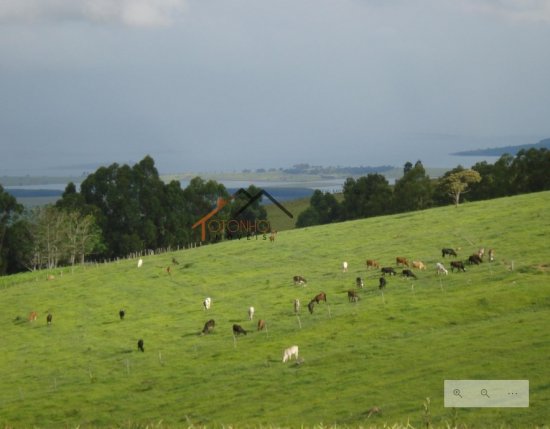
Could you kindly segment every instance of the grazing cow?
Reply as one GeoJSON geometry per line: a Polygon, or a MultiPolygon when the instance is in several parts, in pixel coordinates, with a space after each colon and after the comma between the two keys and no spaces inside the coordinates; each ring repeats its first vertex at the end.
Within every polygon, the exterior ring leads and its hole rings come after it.
{"type": "Polygon", "coordinates": [[[379,288],[380,290],[384,288],[385,288],[385,287],[387,283],[385,277],[380,277],[379,280],[379,288]]]}
{"type": "Polygon", "coordinates": [[[311,315],[312,314],[313,314],[315,302],[315,300],[311,300],[308,305],[308,309],[311,315]]]}
{"type": "Polygon", "coordinates": [[[51,325],[53,317],[54,316],[50,313],[48,313],[47,318],[47,324],[50,325],[51,325]]]}
{"type": "Polygon", "coordinates": [[[175,265],[179,265],[179,263],[174,256],[172,259],[172,263],[175,265]]]}
{"type": "Polygon", "coordinates": [[[442,251],[442,255],[443,259],[446,255],[453,256],[457,257],[457,254],[454,249],[450,248],[443,248],[442,251]]]}
{"type": "Polygon", "coordinates": [[[141,258],[138,260],[137,267],[140,268],[143,264],[143,260],[141,258]]]}
{"type": "Polygon", "coordinates": [[[438,262],[436,264],[437,274],[443,274],[448,275],[448,271],[444,266],[442,263],[438,262]]]}
{"type": "Polygon", "coordinates": [[[342,266],[343,272],[347,272],[348,270],[348,262],[344,261],[342,264],[342,266]]]}
{"type": "Polygon", "coordinates": [[[482,259],[485,253],[485,248],[480,248],[477,253],[477,257],[478,255],[480,259],[482,259]]]}
{"type": "Polygon", "coordinates": [[[167,274],[171,276],[171,267],[169,266],[167,266],[166,270],[167,274]]]}
{"type": "Polygon", "coordinates": [[[380,268],[380,264],[377,261],[369,259],[367,260],[366,261],[367,269],[374,268],[380,268]]]}
{"type": "Polygon", "coordinates": [[[382,266],[381,271],[384,276],[387,274],[391,275],[395,275],[397,274],[393,268],[391,267],[383,267],[382,266]]]}
{"type": "Polygon", "coordinates": [[[294,311],[297,315],[300,312],[301,304],[300,305],[300,300],[296,298],[295,300],[294,298],[294,311]]]}
{"type": "Polygon", "coordinates": [[[215,321],[212,319],[211,319],[206,322],[202,331],[202,334],[209,334],[214,329],[215,325],[215,321]]]}
{"type": "Polygon", "coordinates": [[[470,265],[476,264],[474,265],[478,265],[483,262],[482,261],[481,257],[477,254],[473,254],[469,256],[468,261],[470,265]]]}
{"type": "Polygon", "coordinates": [[[401,265],[409,267],[409,262],[407,258],[403,257],[396,257],[396,262],[397,266],[399,266],[401,265]]]}
{"type": "Polygon", "coordinates": [[[269,238],[270,240],[270,242],[274,243],[276,236],[277,232],[278,231],[275,230],[271,231],[271,234],[269,238]]]}
{"type": "Polygon", "coordinates": [[[143,339],[139,339],[137,344],[138,350],[139,351],[144,352],[144,343],[143,339]]]}
{"type": "Polygon", "coordinates": [[[238,335],[242,334],[247,335],[247,331],[243,329],[240,325],[236,324],[233,324],[232,330],[233,328],[233,333],[234,335],[238,335]]]}
{"type": "Polygon", "coordinates": [[[454,272],[455,267],[458,271],[462,270],[464,272],[465,272],[465,268],[463,262],[461,261],[451,261],[451,271],[454,272]]]}
{"type": "Polygon", "coordinates": [[[348,301],[351,302],[357,302],[360,298],[356,291],[354,290],[350,290],[346,293],[348,294],[348,301]]]}
{"type": "Polygon", "coordinates": [[[264,330],[265,328],[265,321],[262,319],[261,318],[258,322],[257,326],[257,330],[260,331],[264,330]]]}
{"type": "Polygon", "coordinates": [[[30,322],[35,321],[37,320],[38,314],[36,311],[32,311],[29,315],[28,319],[30,322]]]}
{"type": "Polygon", "coordinates": [[[491,249],[489,249],[488,254],[490,263],[491,262],[495,261],[494,260],[494,251],[491,247],[491,249]]]}
{"type": "Polygon", "coordinates": [[[120,320],[123,320],[125,316],[125,311],[126,310],[123,309],[119,310],[119,314],[120,320]]]}
{"type": "Polygon", "coordinates": [[[412,268],[415,268],[421,270],[425,270],[426,268],[425,264],[423,262],[419,261],[413,261],[412,264],[412,268]]]}
{"type": "Polygon", "coordinates": [[[413,277],[411,278],[417,279],[416,275],[409,269],[403,269],[402,272],[402,276],[409,277],[413,277]]]}
{"type": "Polygon", "coordinates": [[[297,345],[294,345],[284,350],[283,357],[283,363],[284,363],[290,360],[294,356],[296,360],[298,359],[299,349],[297,345]]]}
{"type": "Polygon", "coordinates": [[[207,297],[203,302],[203,306],[205,311],[210,309],[211,307],[212,301],[210,297],[207,297]]]}
{"type": "Polygon", "coordinates": [[[255,310],[253,306],[250,306],[248,310],[248,314],[249,320],[253,320],[255,310]]]}
{"type": "Polygon", "coordinates": [[[320,292],[320,293],[316,295],[313,299],[316,303],[320,303],[318,302],[323,301],[326,302],[327,301],[326,294],[324,292],[320,292]]]}
{"type": "Polygon", "coordinates": [[[47,280],[54,280],[55,278],[55,276],[51,274],[50,273],[47,277],[47,280]]]}
{"type": "Polygon", "coordinates": [[[294,284],[297,285],[306,285],[307,283],[306,279],[304,277],[300,276],[294,276],[293,279],[294,284]]]}
{"type": "Polygon", "coordinates": [[[364,283],[361,277],[357,277],[356,280],[356,285],[358,288],[362,288],[364,287],[364,283]]]}

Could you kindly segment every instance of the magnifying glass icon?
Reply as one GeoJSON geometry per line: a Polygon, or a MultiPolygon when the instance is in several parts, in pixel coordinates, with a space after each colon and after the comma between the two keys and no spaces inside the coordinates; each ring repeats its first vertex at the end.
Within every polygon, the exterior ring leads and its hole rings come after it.
{"type": "Polygon", "coordinates": [[[461,393],[460,389],[454,389],[453,392],[454,395],[463,398],[461,394],[461,393]]]}
{"type": "Polygon", "coordinates": [[[488,394],[488,393],[487,389],[481,389],[481,392],[480,392],[482,396],[486,396],[486,397],[490,398],[488,394]]]}

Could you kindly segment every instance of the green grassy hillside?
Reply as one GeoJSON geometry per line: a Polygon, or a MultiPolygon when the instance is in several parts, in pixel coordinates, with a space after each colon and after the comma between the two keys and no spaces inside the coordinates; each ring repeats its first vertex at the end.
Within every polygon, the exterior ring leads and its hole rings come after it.
{"type": "Polygon", "coordinates": [[[403,424],[426,428],[423,404],[430,397],[430,421],[439,428],[454,422],[471,428],[544,426],[550,422],[550,275],[550,193],[546,192],[453,207],[280,232],[276,241],[241,240],[145,258],[141,269],[131,260],[52,272],[55,278],[48,281],[46,271],[0,278],[0,330],[1,334],[0,427],[132,427],[160,421],[168,427],[199,425],[232,427],[337,425],[345,427],[403,424]],[[444,379],[530,379],[530,407],[523,409],[447,409],[442,405],[444,379]],[[433,268],[442,247],[457,247],[462,260],[482,246],[496,249],[496,261],[467,268],[467,272],[438,277],[433,268]],[[365,270],[367,257],[395,267],[396,255],[426,262],[429,270],[416,272],[419,280],[391,277],[383,296],[377,288],[379,272],[365,270]],[[366,285],[358,303],[349,303],[345,292],[355,286],[355,276],[363,276],[366,285]],[[299,344],[302,364],[281,362],[283,348],[299,344]],[[319,304],[312,315],[307,312],[306,303],[321,290],[327,293],[328,302],[319,304]],[[204,323],[212,317],[217,324],[212,335],[199,335],[204,323]],[[233,338],[231,324],[240,323],[250,334],[233,338]],[[294,286],[291,278],[298,273],[308,279],[307,287],[294,286]],[[298,318],[293,312],[293,298],[300,298],[303,308],[298,318]],[[201,304],[206,295],[212,297],[213,307],[206,313],[201,304]],[[267,321],[267,331],[255,332],[258,317],[267,321]],[[247,321],[247,308],[252,305],[256,310],[256,321],[247,321]],[[26,321],[31,310],[40,313],[36,322],[26,321]],[[144,339],[145,353],[137,352],[137,339],[144,339]],[[51,327],[45,323],[48,310],[54,315],[51,327]],[[348,261],[350,270],[343,274],[340,263],[348,261]],[[370,408],[379,406],[381,413],[369,416],[370,408]],[[118,310],[126,309],[126,319],[119,321],[118,310]]]}

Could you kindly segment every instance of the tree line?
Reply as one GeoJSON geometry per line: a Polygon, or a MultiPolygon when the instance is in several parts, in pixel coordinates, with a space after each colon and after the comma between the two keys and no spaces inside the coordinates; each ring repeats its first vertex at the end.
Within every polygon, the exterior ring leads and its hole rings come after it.
{"type": "MultiPolygon", "coordinates": [[[[134,166],[114,164],[100,168],[85,178],[78,191],[75,183],[69,183],[57,204],[27,210],[0,186],[0,275],[80,263],[87,259],[98,260],[122,257],[148,249],[176,248],[203,241],[200,228],[192,228],[200,219],[214,211],[212,218],[218,225],[216,231],[208,231],[206,242],[215,242],[225,238],[237,239],[247,234],[240,226],[268,219],[259,199],[252,202],[250,196],[256,196],[260,190],[252,186],[245,192],[232,197],[221,183],[196,177],[183,189],[179,181],[162,182],[152,158],[147,156],[134,166]],[[238,229],[226,228],[231,219],[238,229]]],[[[550,189],[550,151],[546,149],[529,149],[518,152],[515,156],[504,155],[494,164],[481,162],[468,169],[459,166],[437,179],[430,179],[421,162],[405,164],[403,176],[392,185],[379,172],[356,178],[348,178],[345,182],[341,201],[329,193],[315,191],[310,200],[310,206],[298,216],[298,227],[418,210],[465,201],[475,201],[550,189]]]]}
{"type": "Polygon", "coordinates": [[[342,199],[338,199],[332,194],[316,190],[311,198],[309,207],[298,216],[296,227],[302,227],[424,209],[451,204],[457,206],[462,201],[476,201],[546,190],[550,190],[550,150],[543,148],[532,148],[519,151],[515,156],[503,154],[493,165],[485,161],[477,163],[469,170],[459,166],[445,173],[442,177],[433,180],[429,177],[420,160],[414,164],[407,162],[404,166],[403,176],[392,186],[382,174],[369,174],[358,179],[348,178],[343,186],[342,199]]]}
{"type": "MultiPolygon", "coordinates": [[[[134,166],[114,164],[100,168],[85,178],[78,191],[75,183],[69,183],[55,205],[26,210],[0,186],[0,275],[22,271],[49,268],[83,262],[85,258],[98,260],[122,257],[148,249],[177,248],[201,241],[201,228],[191,228],[199,219],[211,212],[221,198],[227,202],[212,218],[219,225],[227,225],[229,219],[252,223],[259,219],[267,220],[267,215],[259,200],[250,203],[246,194],[242,193],[233,198],[222,184],[212,180],[206,181],[199,177],[193,178],[185,189],[176,180],[166,183],[162,181],[151,157],[147,156],[134,166]]],[[[218,228],[215,233],[208,233],[206,241],[215,243],[230,232],[218,228]]],[[[248,233],[241,228],[231,231],[231,238],[239,238],[248,233]]],[[[260,190],[251,185],[247,190],[250,195],[256,195],[260,190]]]]}

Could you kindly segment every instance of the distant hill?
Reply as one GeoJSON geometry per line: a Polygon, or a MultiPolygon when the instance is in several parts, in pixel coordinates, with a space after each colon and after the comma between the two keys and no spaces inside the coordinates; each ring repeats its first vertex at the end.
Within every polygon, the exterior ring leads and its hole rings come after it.
{"type": "Polygon", "coordinates": [[[550,138],[539,141],[539,142],[535,144],[530,144],[510,146],[472,150],[457,152],[450,154],[456,156],[500,156],[506,154],[514,155],[518,152],[523,149],[538,148],[545,148],[550,149],[550,138]]]}

